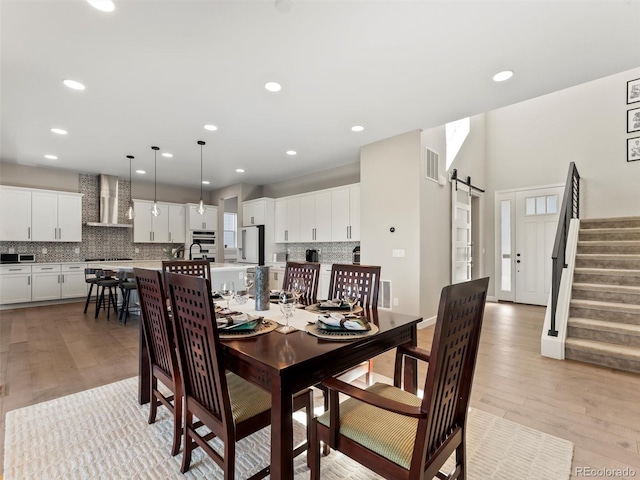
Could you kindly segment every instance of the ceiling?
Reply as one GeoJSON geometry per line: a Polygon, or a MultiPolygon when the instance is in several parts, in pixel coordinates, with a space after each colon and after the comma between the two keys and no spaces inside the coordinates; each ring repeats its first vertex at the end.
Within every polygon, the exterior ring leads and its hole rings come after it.
{"type": "Polygon", "coordinates": [[[174,158],[157,157],[157,182],[199,188],[200,150],[196,142],[203,139],[204,178],[211,181],[208,190],[236,183],[267,184],[358,161],[360,146],[415,129],[427,128],[640,66],[640,0],[568,1],[315,1],[293,0],[289,13],[281,13],[273,1],[189,1],[114,0],[117,8],[111,14],[96,10],[84,0],[1,0],[1,161],[128,177],[129,165],[126,155],[134,155],[134,168],[148,171],[133,181],[153,181],[153,144],[174,158]],[[501,83],[492,82],[493,74],[506,68],[516,72],[511,80],[501,83]],[[87,90],[77,92],[62,85],[65,78],[81,81],[87,90]],[[284,86],[278,94],[265,91],[264,83],[273,79],[284,86]],[[52,127],[67,129],[66,137],[52,134],[52,127]],[[217,132],[204,131],[204,124],[217,125],[217,132]],[[364,132],[352,133],[352,125],[364,125],[364,132]],[[44,154],[55,154],[58,160],[45,160],[44,154]],[[297,156],[287,156],[286,150],[297,150],[297,156]]]}

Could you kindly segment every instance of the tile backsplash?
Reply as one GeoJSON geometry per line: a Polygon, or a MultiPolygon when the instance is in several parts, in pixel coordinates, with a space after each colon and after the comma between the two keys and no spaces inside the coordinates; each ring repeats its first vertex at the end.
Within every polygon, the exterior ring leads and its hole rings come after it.
{"type": "Polygon", "coordinates": [[[305,261],[306,249],[315,249],[319,251],[319,261],[326,264],[339,263],[352,263],[352,253],[354,248],[361,244],[358,242],[329,242],[327,243],[292,243],[283,245],[279,245],[277,251],[289,251],[288,259],[292,261],[305,261]]]}
{"type": "MultiPolygon", "coordinates": [[[[79,174],[79,193],[83,193],[82,206],[82,243],[52,242],[12,242],[8,241],[0,242],[0,253],[9,253],[9,249],[13,249],[14,253],[35,253],[37,262],[70,262],[83,261],[88,258],[131,258],[137,260],[153,260],[166,258],[165,252],[172,244],[141,244],[132,242],[133,228],[103,227],[88,227],[85,222],[99,222],[99,177],[95,175],[79,174]],[[48,253],[42,253],[44,248],[48,253]],[[137,247],[138,253],[134,252],[137,247]]],[[[118,186],[118,218],[120,222],[126,223],[125,218],[130,196],[130,184],[128,180],[120,178],[118,186]]]]}

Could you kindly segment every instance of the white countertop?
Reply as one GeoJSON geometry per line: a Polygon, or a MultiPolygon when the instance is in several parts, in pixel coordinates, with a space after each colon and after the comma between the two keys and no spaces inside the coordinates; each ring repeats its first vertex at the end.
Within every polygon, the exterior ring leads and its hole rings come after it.
{"type": "MultiPolygon", "coordinates": [[[[158,270],[162,269],[162,260],[140,260],[138,261],[124,261],[102,262],[89,262],[88,264],[90,267],[108,270],[131,270],[135,268],[157,269],[158,270]]],[[[214,270],[220,272],[244,271],[252,265],[227,263],[210,263],[212,274],[214,270]]]]}

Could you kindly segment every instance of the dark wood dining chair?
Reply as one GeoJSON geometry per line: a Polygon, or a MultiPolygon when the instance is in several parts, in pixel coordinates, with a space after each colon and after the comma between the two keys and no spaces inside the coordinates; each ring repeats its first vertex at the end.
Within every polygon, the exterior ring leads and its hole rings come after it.
{"type": "Polygon", "coordinates": [[[165,275],[167,272],[178,273],[206,278],[211,282],[211,275],[210,260],[171,260],[171,261],[162,261],[162,268],[165,275]]]}
{"type": "MultiPolygon", "coordinates": [[[[358,304],[364,309],[377,309],[378,301],[381,266],[375,266],[344,264],[333,264],[332,266],[329,289],[329,299],[341,298],[342,291],[348,283],[356,282],[359,286],[359,297],[358,304]]],[[[365,370],[365,379],[368,385],[371,385],[373,376],[373,359],[371,359],[351,371],[362,370],[363,366],[365,370]]],[[[361,372],[358,376],[362,376],[361,372]]]]}
{"type": "Polygon", "coordinates": [[[317,295],[320,271],[320,264],[309,262],[287,262],[286,264],[282,287],[282,290],[293,290],[294,282],[299,279],[303,280],[305,284],[305,289],[300,298],[301,302],[305,305],[310,305],[317,302],[317,295]]]}
{"type": "MultiPolygon", "coordinates": [[[[167,273],[173,316],[173,323],[185,401],[183,416],[183,456],[181,470],[184,474],[190,467],[192,451],[199,446],[223,469],[225,479],[233,479],[235,474],[235,445],[237,441],[269,425],[271,420],[271,395],[235,374],[225,371],[223,354],[215,317],[209,279],[171,273],[167,273]],[[217,453],[208,442],[217,436],[224,442],[224,455],[217,453]],[[194,415],[210,430],[210,434],[202,435],[196,431],[197,427],[193,422],[194,415]]],[[[306,389],[293,397],[293,410],[306,409],[307,420],[310,427],[313,414],[313,399],[311,390],[306,389]]],[[[304,452],[308,447],[307,441],[294,449],[294,456],[304,452]]],[[[268,466],[250,478],[262,478],[270,472],[268,466]]]]}
{"type": "Polygon", "coordinates": [[[357,282],[359,286],[359,291],[360,297],[358,303],[362,308],[377,308],[381,267],[375,266],[344,264],[333,264],[332,267],[329,288],[329,299],[340,298],[342,292],[346,285],[353,282],[357,282]]]}
{"type": "Polygon", "coordinates": [[[319,441],[323,441],[382,476],[395,479],[466,479],[466,457],[465,453],[466,421],[489,279],[483,279],[447,286],[442,291],[431,351],[409,346],[397,347],[393,386],[377,383],[363,390],[334,378],[324,381],[323,385],[330,390],[330,410],[314,420],[311,435],[311,479],[320,479],[319,441]],[[413,393],[401,389],[403,368],[406,363],[406,356],[429,363],[422,400],[413,393]],[[450,473],[440,472],[441,467],[455,451],[456,457],[455,467],[450,473]],[[351,397],[339,404],[339,392],[351,397]]]}
{"type": "Polygon", "coordinates": [[[141,311],[141,318],[143,334],[146,342],[151,374],[150,411],[148,420],[150,424],[155,422],[158,406],[163,405],[173,414],[174,420],[173,441],[171,453],[174,457],[179,451],[180,445],[182,418],[182,384],[179,371],[172,324],[168,313],[162,273],[156,270],[133,268],[141,311]],[[158,389],[158,380],[168,388],[174,395],[164,396],[158,389]]]}

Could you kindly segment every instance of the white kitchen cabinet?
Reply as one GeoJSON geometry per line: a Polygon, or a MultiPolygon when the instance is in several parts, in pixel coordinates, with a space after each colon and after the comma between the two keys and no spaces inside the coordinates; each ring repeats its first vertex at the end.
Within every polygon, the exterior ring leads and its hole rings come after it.
{"type": "Polygon", "coordinates": [[[61,264],[61,287],[60,298],[64,299],[69,298],[77,298],[86,297],[88,289],[88,285],[85,280],[84,269],[87,264],[61,264]]]}
{"type": "Polygon", "coordinates": [[[42,301],[60,299],[61,289],[61,268],[59,264],[49,264],[45,265],[32,265],[32,284],[31,301],[42,301]]]}
{"type": "Polygon", "coordinates": [[[196,210],[199,205],[193,204],[188,204],[187,209],[187,221],[190,230],[202,230],[217,231],[218,223],[218,206],[205,205],[205,211],[203,215],[198,214],[196,210]]]}
{"type": "Polygon", "coordinates": [[[46,191],[42,190],[33,190],[31,194],[32,241],[59,242],[82,242],[82,196],[78,194],[46,191]]]}
{"type": "Polygon", "coordinates": [[[185,243],[186,239],[186,207],[183,205],[169,204],[168,210],[169,218],[168,216],[169,243],[185,243]]]}
{"type": "Polygon", "coordinates": [[[333,190],[331,194],[332,214],[332,218],[331,241],[360,241],[360,185],[352,185],[350,186],[333,190]]]}
{"type": "Polygon", "coordinates": [[[0,241],[27,241],[31,240],[31,191],[27,189],[2,186],[0,186],[0,241]]]}
{"type": "Polygon", "coordinates": [[[284,275],[285,268],[281,267],[270,267],[269,272],[269,286],[270,290],[280,290],[282,287],[284,275]]]}
{"type": "Polygon", "coordinates": [[[273,199],[258,199],[250,201],[243,202],[242,210],[243,214],[242,220],[243,226],[265,225],[267,222],[267,218],[268,202],[273,202],[273,199]]]}
{"type": "Polygon", "coordinates": [[[17,265],[0,267],[0,304],[4,305],[9,304],[31,302],[31,266],[17,265]]]}
{"type": "Polygon", "coordinates": [[[320,192],[301,197],[301,211],[300,220],[301,224],[300,233],[300,238],[302,242],[327,242],[331,241],[332,214],[331,204],[332,198],[330,192],[320,192]]]}
{"type": "Polygon", "coordinates": [[[82,242],[82,194],[2,186],[0,190],[0,241],[25,241],[82,242]]]}
{"type": "Polygon", "coordinates": [[[134,200],[134,208],[136,215],[133,220],[133,239],[134,243],[169,243],[169,204],[158,202],[158,207],[160,211],[160,215],[156,217],[151,214],[151,209],[153,205],[153,201],[141,200],[134,200]]]}
{"type": "Polygon", "coordinates": [[[287,197],[287,198],[276,200],[275,207],[275,239],[276,243],[280,243],[301,242],[301,197],[287,197]]]}

